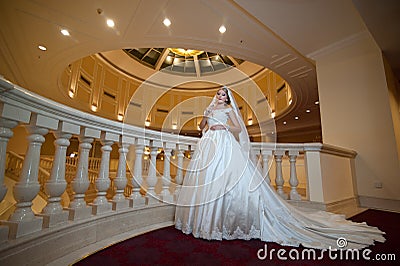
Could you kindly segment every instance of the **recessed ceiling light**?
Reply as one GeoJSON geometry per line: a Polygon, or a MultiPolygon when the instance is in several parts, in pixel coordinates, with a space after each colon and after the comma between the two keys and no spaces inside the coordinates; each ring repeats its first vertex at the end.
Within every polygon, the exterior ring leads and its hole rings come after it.
{"type": "Polygon", "coordinates": [[[219,32],[222,34],[226,32],[226,27],[223,25],[221,25],[219,29],[219,32]]]}
{"type": "Polygon", "coordinates": [[[297,120],[300,118],[297,116],[295,116],[294,119],[297,120]]]}
{"type": "Polygon", "coordinates": [[[45,51],[48,49],[46,47],[42,45],[38,45],[38,47],[41,51],[45,51]]]}
{"type": "Polygon", "coordinates": [[[285,121],[283,121],[283,124],[286,125],[288,123],[285,121]]]}
{"type": "Polygon", "coordinates": [[[60,31],[62,35],[63,34],[65,36],[70,36],[70,34],[68,30],[67,29],[63,29],[60,31]]]}
{"type": "Polygon", "coordinates": [[[115,25],[114,21],[111,19],[107,19],[107,21],[106,22],[109,27],[113,28],[115,25]]]}
{"type": "Polygon", "coordinates": [[[308,109],[307,108],[306,113],[310,113],[312,111],[308,109]]]}
{"type": "Polygon", "coordinates": [[[171,25],[171,21],[167,18],[165,18],[163,22],[163,24],[167,27],[169,27],[171,25]]]}
{"type": "Polygon", "coordinates": [[[319,103],[319,101],[315,101],[315,104],[318,105],[319,103]]]}

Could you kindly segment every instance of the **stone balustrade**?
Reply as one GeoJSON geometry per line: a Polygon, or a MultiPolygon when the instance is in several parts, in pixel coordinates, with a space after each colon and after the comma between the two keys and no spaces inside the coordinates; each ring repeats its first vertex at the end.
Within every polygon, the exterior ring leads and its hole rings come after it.
{"type": "MultiPolygon", "coordinates": [[[[7,220],[0,221],[0,264],[12,261],[18,254],[18,248],[22,248],[35,250],[42,246],[27,244],[32,239],[40,239],[50,244],[52,237],[73,236],[74,229],[82,229],[85,225],[89,228],[97,223],[104,223],[97,233],[103,236],[90,241],[95,242],[107,237],[125,232],[133,228],[126,223],[136,224],[131,218],[146,213],[153,216],[144,222],[138,218],[137,227],[146,228],[146,223],[172,223],[174,210],[173,206],[184,178],[186,154],[192,154],[198,139],[174,134],[164,133],[105,119],[97,116],[79,111],[34,94],[0,78],[0,194],[0,202],[4,199],[7,192],[6,178],[13,179],[15,183],[12,194],[17,206],[7,220]],[[7,143],[13,136],[13,130],[18,124],[25,126],[28,132],[28,147],[24,157],[7,150],[7,143]],[[49,131],[55,135],[55,154],[41,161],[40,150],[44,137],[49,131]],[[118,169],[114,174],[110,174],[110,151],[113,144],[119,145],[118,169]],[[72,135],[79,139],[79,150],[77,156],[73,158],[65,156],[72,135]],[[102,159],[89,159],[89,152],[95,139],[101,142],[102,159]],[[32,208],[34,199],[39,195],[41,186],[45,204],[40,212],[34,212],[32,208]],[[161,170],[157,166],[157,156],[160,150],[164,152],[161,170]],[[68,206],[62,205],[62,196],[66,191],[69,196],[68,206]],[[144,164],[144,152],[149,149],[149,160],[144,164]],[[121,221],[125,227],[115,227],[115,221],[121,221]],[[176,167],[176,176],[171,175],[171,166],[176,167]],[[92,194],[88,195],[90,185],[94,189],[92,194]],[[153,217],[155,212],[160,214],[157,219],[153,217]],[[153,207],[153,212],[143,211],[153,207]]],[[[261,143],[252,143],[251,160],[264,176],[266,181],[275,187],[278,194],[284,199],[300,202],[317,202],[320,206],[327,202],[324,193],[323,161],[327,159],[323,154],[346,160],[346,165],[356,156],[355,152],[319,143],[301,144],[261,143]],[[299,183],[306,184],[305,194],[299,193],[299,183]],[[298,172],[302,165],[303,180],[299,181],[298,172]],[[288,163],[289,175],[285,174],[285,163],[288,163]]],[[[68,249],[55,251],[53,255],[43,259],[49,261],[81,246],[77,245],[68,249]]],[[[351,198],[351,193],[343,197],[351,198]]]]}

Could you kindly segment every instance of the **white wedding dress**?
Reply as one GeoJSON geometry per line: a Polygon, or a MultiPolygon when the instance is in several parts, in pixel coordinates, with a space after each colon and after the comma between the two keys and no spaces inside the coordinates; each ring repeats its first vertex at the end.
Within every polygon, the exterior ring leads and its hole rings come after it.
{"type": "MultiPolygon", "coordinates": [[[[369,226],[365,223],[356,223],[346,220],[344,216],[321,211],[308,211],[294,207],[281,198],[270,185],[264,181],[262,176],[252,163],[235,138],[228,130],[208,130],[199,141],[197,147],[190,162],[178,197],[175,218],[175,227],[187,234],[192,234],[196,237],[210,240],[235,239],[248,239],[257,238],[267,242],[275,242],[285,246],[300,246],[323,249],[337,248],[337,240],[344,237],[347,242],[346,248],[357,249],[372,245],[375,241],[384,242],[383,232],[377,228],[369,226]]],[[[213,110],[207,121],[209,127],[216,124],[227,124],[231,108],[213,110]]]]}

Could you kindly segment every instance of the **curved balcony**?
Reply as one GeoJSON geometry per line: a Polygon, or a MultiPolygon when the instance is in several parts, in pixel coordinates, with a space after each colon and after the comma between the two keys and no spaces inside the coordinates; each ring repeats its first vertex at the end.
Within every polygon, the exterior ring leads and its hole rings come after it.
{"type": "MultiPolygon", "coordinates": [[[[0,265],[25,264],[28,257],[31,264],[56,263],[61,258],[73,261],[100,248],[147,231],[173,224],[175,207],[174,203],[185,173],[185,168],[196,145],[198,138],[166,133],[103,118],[74,109],[37,95],[1,78],[0,83],[0,189],[1,210],[0,241],[0,265]],[[48,142],[48,134],[54,135],[54,154],[41,154],[41,147],[48,142]],[[12,148],[26,136],[26,151],[18,152],[12,148]],[[74,157],[66,153],[73,139],[79,147],[74,157]],[[101,155],[98,159],[89,156],[95,144],[100,145],[101,155]],[[22,127],[27,130],[22,139],[15,129],[22,127]],[[118,158],[110,157],[113,147],[117,147],[118,158]]],[[[356,152],[320,143],[270,143],[252,142],[251,158],[265,177],[265,182],[271,182],[276,188],[277,193],[295,205],[327,210],[351,215],[358,211],[353,182],[352,164],[356,152]]]]}

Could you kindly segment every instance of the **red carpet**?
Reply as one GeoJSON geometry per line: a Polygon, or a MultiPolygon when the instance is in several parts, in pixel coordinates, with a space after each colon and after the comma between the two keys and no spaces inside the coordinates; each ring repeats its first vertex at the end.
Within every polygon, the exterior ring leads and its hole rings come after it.
{"type": "MultiPolygon", "coordinates": [[[[190,235],[186,235],[172,227],[157,230],[127,240],[100,251],[74,264],[78,266],[85,265],[323,265],[367,265],[371,264],[400,265],[400,234],[399,230],[400,214],[396,213],[374,210],[368,210],[351,218],[352,221],[359,222],[365,221],[368,225],[375,226],[386,232],[386,243],[377,243],[373,246],[369,247],[370,253],[365,249],[364,255],[360,250],[358,261],[355,253],[351,254],[342,253],[342,259],[339,251],[325,252],[322,256],[320,250],[315,250],[315,259],[309,251],[303,253],[305,259],[301,259],[303,248],[284,247],[274,243],[266,243],[256,239],[248,241],[241,240],[211,241],[197,239],[190,235]],[[267,257],[263,260],[258,258],[257,253],[260,249],[264,249],[267,244],[267,257]],[[286,258],[287,260],[279,259],[277,253],[280,249],[281,258],[286,258]],[[270,257],[271,248],[275,250],[270,257]],[[300,259],[292,259],[298,255],[300,259]],[[332,259],[336,256],[336,260],[332,259]]],[[[260,252],[261,257],[266,253],[260,252]]]]}

